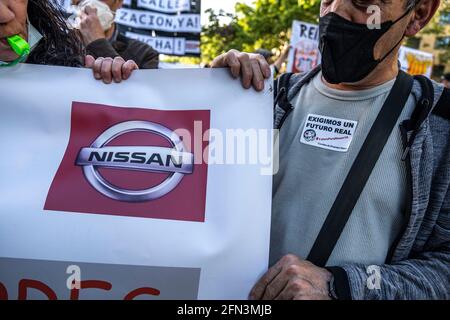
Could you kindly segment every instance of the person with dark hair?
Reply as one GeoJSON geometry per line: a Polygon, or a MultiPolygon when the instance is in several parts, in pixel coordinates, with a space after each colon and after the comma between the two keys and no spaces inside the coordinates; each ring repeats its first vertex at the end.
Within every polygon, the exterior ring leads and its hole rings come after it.
{"type": "Polygon", "coordinates": [[[117,82],[128,79],[134,69],[139,69],[134,61],[126,61],[120,57],[114,58],[100,58],[96,60],[91,56],[85,54],[79,34],[68,28],[64,18],[58,9],[54,7],[50,1],[46,0],[0,0],[0,66],[6,66],[21,62],[36,64],[76,67],[87,67],[93,69],[94,77],[98,80],[102,80],[106,83],[117,82]],[[22,54],[18,54],[12,39],[30,43],[28,49],[22,54]]]}

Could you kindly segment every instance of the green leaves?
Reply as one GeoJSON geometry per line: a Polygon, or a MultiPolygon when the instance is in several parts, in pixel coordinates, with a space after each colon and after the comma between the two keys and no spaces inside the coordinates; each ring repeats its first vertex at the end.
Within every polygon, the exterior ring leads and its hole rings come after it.
{"type": "Polygon", "coordinates": [[[254,7],[239,3],[236,6],[236,14],[225,14],[223,11],[218,13],[209,10],[209,23],[203,28],[202,37],[202,61],[209,62],[217,56],[231,49],[244,50],[242,51],[252,52],[260,48],[265,48],[270,50],[276,48],[281,48],[289,39],[289,32],[293,20],[302,20],[308,22],[316,23],[319,15],[320,0],[256,0],[254,7]]]}

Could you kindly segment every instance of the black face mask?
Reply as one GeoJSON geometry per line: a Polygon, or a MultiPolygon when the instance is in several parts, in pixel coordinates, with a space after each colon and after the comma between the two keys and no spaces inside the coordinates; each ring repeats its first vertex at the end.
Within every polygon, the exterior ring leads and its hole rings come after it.
{"type": "Polygon", "coordinates": [[[403,38],[383,57],[377,60],[374,57],[374,50],[375,46],[381,37],[395,24],[406,16],[411,11],[409,10],[396,21],[388,21],[381,24],[379,29],[369,30],[367,24],[362,24],[351,22],[332,12],[320,18],[319,27],[319,35],[320,43],[319,48],[322,55],[322,73],[326,81],[333,84],[359,82],[370,74],[401,42],[403,38]]]}

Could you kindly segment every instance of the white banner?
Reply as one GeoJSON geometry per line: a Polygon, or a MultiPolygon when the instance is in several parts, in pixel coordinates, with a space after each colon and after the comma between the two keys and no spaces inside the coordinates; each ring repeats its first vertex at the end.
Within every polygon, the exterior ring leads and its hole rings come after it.
{"type": "MultiPolygon", "coordinates": [[[[243,132],[248,139],[253,131],[264,133],[273,126],[272,95],[268,84],[265,93],[243,90],[239,81],[232,80],[227,70],[204,69],[190,70],[146,70],[135,72],[129,80],[119,84],[106,85],[94,79],[90,70],[84,69],[27,65],[0,69],[0,172],[0,299],[246,299],[251,288],[268,267],[271,200],[271,163],[266,161],[228,163],[229,159],[239,158],[240,145],[231,145],[243,132]]],[[[271,158],[272,135],[257,134],[258,147],[267,147],[267,158],[271,158]]]]}
{"type": "Polygon", "coordinates": [[[186,51],[186,38],[162,37],[154,37],[132,32],[126,32],[125,36],[132,39],[135,39],[148,44],[156,50],[161,54],[174,55],[184,55],[186,51]]]}
{"type": "Polygon", "coordinates": [[[311,70],[320,63],[320,53],[318,48],[319,30],[318,25],[307,23],[300,21],[294,21],[292,26],[291,45],[291,49],[288,58],[288,64],[287,68],[288,72],[301,73],[307,72],[311,70]]]}
{"type": "Polygon", "coordinates": [[[148,10],[170,13],[175,13],[183,11],[188,11],[191,9],[190,0],[137,0],[137,6],[141,8],[150,9],[148,10]]]}
{"type": "Polygon", "coordinates": [[[116,20],[117,23],[127,26],[141,29],[162,31],[167,32],[178,32],[197,33],[201,32],[200,14],[194,14],[172,15],[148,11],[141,11],[139,10],[123,8],[117,11],[116,20]]]}
{"type": "Polygon", "coordinates": [[[133,32],[125,32],[125,36],[129,38],[138,40],[142,42],[146,43],[151,46],[161,54],[172,55],[180,55],[180,56],[191,53],[194,54],[200,54],[200,41],[188,41],[184,38],[176,37],[160,37],[158,36],[154,37],[141,34],[133,32]]]}

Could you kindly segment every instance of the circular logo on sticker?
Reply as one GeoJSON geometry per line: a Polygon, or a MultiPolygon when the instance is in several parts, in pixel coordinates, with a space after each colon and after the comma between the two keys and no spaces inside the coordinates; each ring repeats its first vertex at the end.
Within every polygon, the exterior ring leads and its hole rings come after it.
{"type": "Polygon", "coordinates": [[[314,130],[310,129],[308,130],[306,130],[303,135],[304,139],[308,142],[311,142],[315,140],[316,136],[316,132],[314,130]]]}

